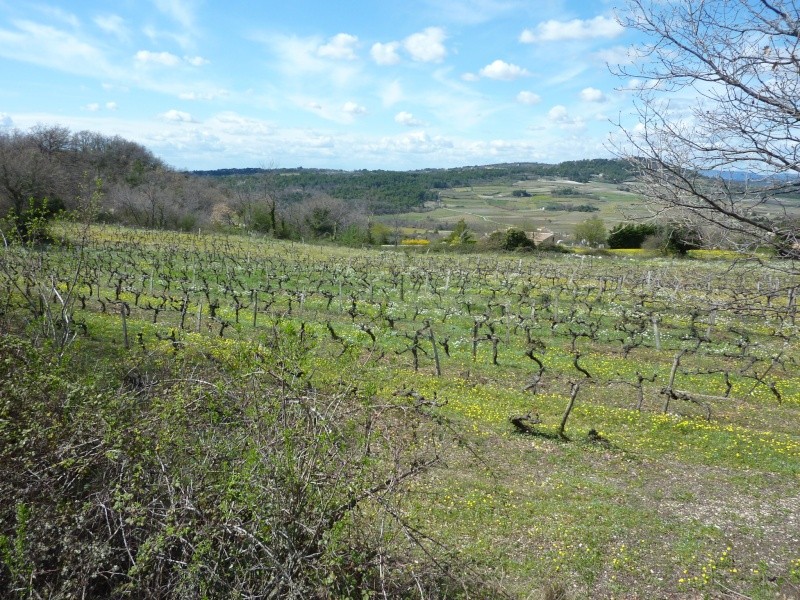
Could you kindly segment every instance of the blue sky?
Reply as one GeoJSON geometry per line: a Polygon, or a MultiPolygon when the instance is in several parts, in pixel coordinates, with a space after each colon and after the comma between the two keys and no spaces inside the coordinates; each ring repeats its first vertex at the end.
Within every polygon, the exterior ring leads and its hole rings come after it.
{"type": "Polygon", "coordinates": [[[619,27],[614,16],[620,2],[501,0],[308,1],[260,2],[197,0],[38,1],[0,0],[0,128],[24,130],[36,124],[57,124],[131,138],[145,145],[171,165],[183,169],[272,166],[291,167],[411,169],[522,161],[558,162],[564,160],[608,156],[607,139],[616,129],[611,121],[632,119],[632,98],[605,65],[624,61],[635,34],[619,27]]]}

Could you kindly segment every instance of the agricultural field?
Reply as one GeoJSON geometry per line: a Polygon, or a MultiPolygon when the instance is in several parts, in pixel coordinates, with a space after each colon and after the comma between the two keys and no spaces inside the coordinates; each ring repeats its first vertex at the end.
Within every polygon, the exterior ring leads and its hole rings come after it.
{"type": "MultiPolygon", "coordinates": [[[[653,211],[631,185],[604,182],[597,178],[585,183],[562,179],[537,178],[520,181],[513,184],[495,183],[480,183],[473,186],[439,190],[439,203],[428,202],[424,211],[379,216],[380,220],[390,227],[403,227],[406,235],[422,235],[440,230],[449,231],[462,218],[474,232],[481,234],[512,227],[528,231],[543,228],[553,231],[557,240],[574,243],[574,226],[591,217],[602,218],[608,230],[619,223],[645,219],[653,216],[653,211]],[[524,191],[530,196],[514,196],[524,191]]],[[[790,217],[800,217],[800,198],[788,196],[779,201],[774,200],[759,208],[758,213],[764,215],[786,214],[790,217]]]]}
{"type": "MultiPolygon", "coordinates": [[[[7,246],[0,257],[0,518],[0,594],[8,597],[110,595],[142,590],[172,596],[613,598],[798,597],[800,591],[800,348],[796,321],[800,278],[787,262],[547,255],[453,255],[408,251],[357,250],[260,239],[62,225],[54,228],[55,244],[42,248],[7,246]]],[[[631,201],[625,193],[603,184],[586,184],[587,196],[553,199],[539,182],[525,182],[533,197],[514,198],[507,188],[446,191],[440,208],[416,217],[444,221],[469,215],[482,222],[567,228],[568,221],[536,221],[542,202],[596,203],[600,213],[565,213],[571,219],[597,215],[608,220],[631,201]]]]}
{"type": "Polygon", "coordinates": [[[619,222],[648,217],[648,211],[640,197],[624,185],[605,183],[595,180],[586,184],[562,179],[531,179],[510,184],[494,183],[439,190],[439,203],[427,203],[426,211],[381,216],[381,220],[391,226],[397,224],[418,229],[419,233],[451,229],[462,217],[472,230],[481,234],[510,227],[531,231],[537,228],[546,228],[555,232],[557,239],[571,240],[574,226],[591,217],[600,217],[608,228],[619,222]],[[573,209],[579,206],[592,207],[591,212],[573,209]],[[515,192],[526,192],[530,196],[513,196],[515,192]]]}

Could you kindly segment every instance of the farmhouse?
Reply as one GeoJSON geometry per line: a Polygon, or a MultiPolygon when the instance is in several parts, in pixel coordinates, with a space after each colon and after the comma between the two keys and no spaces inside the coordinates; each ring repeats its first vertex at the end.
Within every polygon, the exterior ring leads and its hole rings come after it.
{"type": "Polygon", "coordinates": [[[545,228],[537,228],[536,231],[530,232],[526,232],[527,237],[532,240],[537,247],[542,246],[550,246],[554,245],[556,241],[554,232],[551,231],[545,228]]]}

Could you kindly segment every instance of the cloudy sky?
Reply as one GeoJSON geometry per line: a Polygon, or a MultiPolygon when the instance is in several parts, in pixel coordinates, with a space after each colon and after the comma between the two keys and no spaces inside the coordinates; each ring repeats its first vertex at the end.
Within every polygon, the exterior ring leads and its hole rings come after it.
{"type": "Polygon", "coordinates": [[[253,2],[234,0],[75,0],[68,2],[0,0],[0,128],[24,130],[36,124],[54,124],[118,135],[143,143],[173,167],[191,169],[257,166],[408,169],[522,161],[558,162],[564,160],[608,156],[607,139],[616,128],[610,122],[631,119],[631,98],[623,82],[610,74],[606,64],[624,61],[635,35],[616,24],[615,13],[623,0],[372,0],[253,2]]]}

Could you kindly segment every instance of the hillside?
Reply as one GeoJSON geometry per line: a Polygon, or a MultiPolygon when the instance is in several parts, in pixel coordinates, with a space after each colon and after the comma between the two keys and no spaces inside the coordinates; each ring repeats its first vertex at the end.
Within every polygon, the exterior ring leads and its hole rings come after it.
{"type": "Polygon", "coordinates": [[[234,188],[267,180],[275,193],[284,198],[297,200],[309,195],[323,193],[339,199],[363,201],[371,212],[381,214],[405,212],[421,206],[428,201],[437,200],[441,190],[492,184],[512,184],[518,181],[557,177],[583,182],[595,179],[611,183],[619,183],[634,177],[631,167],[621,160],[596,159],[566,162],[556,165],[529,163],[502,164],[416,171],[346,171],[298,168],[292,169],[225,169],[209,171],[192,171],[192,175],[216,179],[225,187],[234,188]]]}
{"type": "Polygon", "coordinates": [[[436,598],[795,597],[800,589],[797,508],[800,491],[800,387],[796,316],[800,280],[772,263],[616,259],[558,255],[444,255],[350,249],[250,237],[57,224],[51,230],[56,243],[40,248],[11,244],[0,253],[0,597],[152,597],[436,598]]]}
{"type": "MultiPolygon", "coordinates": [[[[38,127],[25,132],[0,133],[0,218],[12,215],[24,221],[37,215],[90,210],[98,221],[161,229],[237,228],[289,239],[327,238],[335,240],[344,237],[349,244],[380,243],[387,234],[370,230],[375,216],[419,213],[465,189],[480,189],[490,186],[514,186],[547,178],[612,185],[632,178],[631,167],[622,161],[601,159],[565,162],[558,165],[521,163],[410,171],[343,171],[319,169],[226,169],[214,171],[176,172],[141,145],[126,140],[85,131],[73,132],[65,127],[38,127]]],[[[438,226],[447,229],[446,220],[438,226]]]]}

